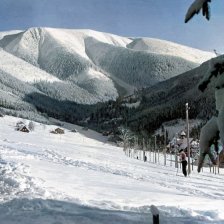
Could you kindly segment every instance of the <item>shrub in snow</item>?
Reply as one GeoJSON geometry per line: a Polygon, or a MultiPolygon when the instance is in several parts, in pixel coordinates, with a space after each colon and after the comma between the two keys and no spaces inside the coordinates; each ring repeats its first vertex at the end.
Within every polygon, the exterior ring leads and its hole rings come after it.
{"type": "Polygon", "coordinates": [[[63,129],[59,128],[55,128],[57,129],[50,131],[50,133],[57,134],[64,134],[65,133],[63,129]]]}
{"type": "Polygon", "coordinates": [[[21,126],[25,126],[25,122],[24,122],[20,120],[20,122],[19,120],[16,124],[16,128],[20,128],[21,126]]]}
{"type": "Polygon", "coordinates": [[[126,150],[128,146],[128,142],[132,139],[133,139],[133,135],[131,131],[128,129],[124,127],[119,127],[119,131],[120,135],[119,136],[122,140],[123,142],[124,150],[126,150]]]}
{"type": "Polygon", "coordinates": [[[35,126],[33,122],[31,120],[28,125],[28,127],[30,131],[34,131],[35,126]]]}

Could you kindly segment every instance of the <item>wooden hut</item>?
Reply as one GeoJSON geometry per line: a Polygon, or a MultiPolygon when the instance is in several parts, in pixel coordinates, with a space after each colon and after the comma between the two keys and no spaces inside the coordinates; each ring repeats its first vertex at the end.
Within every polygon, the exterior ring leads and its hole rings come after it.
{"type": "Polygon", "coordinates": [[[56,129],[50,132],[50,133],[57,134],[64,134],[64,130],[60,128],[56,128],[56,129]]]}
{"type": "Polygon", "coordinates": [[[18,130],[19,131],[23,132],[28,133],[30,132],[28,128],[24,125],[24,126],[19,127],[18,130]]]}

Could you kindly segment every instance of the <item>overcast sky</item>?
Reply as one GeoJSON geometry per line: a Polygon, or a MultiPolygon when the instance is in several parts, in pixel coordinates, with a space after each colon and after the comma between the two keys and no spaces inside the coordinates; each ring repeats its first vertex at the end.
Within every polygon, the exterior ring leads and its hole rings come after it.
{"type": "Polygon", "coordinates": [[[19,29],[23,30],[32,27],[45,27],[93,29],[99,31],[112,33],[125,36],[138,37],[153,37],[172,41],[201,49],[212,51],[215,49],[219,52],[224,52],[224,0],[215,0],[212,5],[212,16],[211,21],[207,22],[201,15],[196,17],[187,24],[184,24],[184,17],[188,7],[194,0],[0,0],[0,31],[19,29]]]}

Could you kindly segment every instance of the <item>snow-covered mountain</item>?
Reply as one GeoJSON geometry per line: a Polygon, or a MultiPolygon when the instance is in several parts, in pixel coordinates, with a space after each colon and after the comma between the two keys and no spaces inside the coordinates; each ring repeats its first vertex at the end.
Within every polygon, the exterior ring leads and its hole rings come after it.
{"type": "Polygon", "coordinates": [[[152,53],[159,54],[174,56],[180,57],[185,59],[196,63],[200,63],[200,64],[210,59],[212,55],[215,56],[215,55],[210,53],[192,48],[188,47],[168,41],[164,40],[161,40],[153,38],[135,38],[131,43],[127,45],[128,48],[139,51],[144,51],[152,53]]]}
{"type": "MultiPolygon", "coordinates": [[[[12,63],[12,68],[5,69],[5,64],[10,64],[1,59],[0,65],[0,69],[14,76],[23,81],[33,81],[37,82],[45,80],[57,82],[64,95],[63,87],[74,85],[75,91],[68,96],[68,100],[72,99],[78,103],[93,103],[100,101],[111,99],[115,99],[119,93],[118,85],[125,90],[127,94],[137,87],[149,86],[177,75],[196,67],[202,62],[214,56],[214,54],[179,45],[166,41],[142,38],[132,39],[111,34],[88,30],[73,30],[46,28],[31,28],[26,31],[4,36],[0,41],[0,45],[4,50],[18,58],[22,59],[28,63],[23,63],[19,59],[19,65],[12,63]],[[86,96],[84,102],[73,95],[78,95],[77,92],[83,92],[86,96]],[[29,75],[24,76],[24,72],[20,70],[16,71],[17,68],[29,69],[29,75]]],[[[13,61],[17,59],[10,57],[13,61]]],[[[45,85],[45,88],[52,88],[45,85]]]]}
{"type": "MultiPolygon", "coordinates": [[[[214,84],[209,85],[205,92],[201,92],[198,88],[198,84],[203,78],[204,74],[206,74],[210,67],[211,62],[210,60],[196,68],[179,75],[158,83],[150,87],[138,91],[134,94],[117,101],[115,104],[109,102],[102,106],[101,110],[96,111],[95,114],[89,123],[93,123],[93,125],[97,125],[97,122],[101,123],[103,131],[108,131],[112,127],[105,125],[116,119],[123,118],[123,122],[117,123],[119,125],[128,123],[128,126],[134,131],[143,133],[146,136],[152,133],[159,128],[166,122],[182,118],[184,120],[186,116],[185,105],[188,101],[190,108],[189,113],[190,119],[200,119],[204,121],[216,114],[215,95],[214,90],[215,92],[214,84]],[[100,122],[96,118],[101,118],[100,122]]],[[[197,129],[200,125],[195,123],[194,128],[197,129]]]]}
{"type": "MultiPolygon", "coordinates": [[[[173,119],[181,118],[185,119],[185,105],[188,101],[190,107],[189,114],[192,119],[201,119],[205,121],[209,118],[215,115],[215,102],[214,85],[210,85],[208,89],[204,92],[201,92],[198,88],[198,84],[209,69],[210,60],[202,64],[201,66],[186,72],[180,75],[159,83],[149,88],[144,89],[142,94],[144,98],[141,103],[141,106],[136,109],[130,121],[134,127],[136,123],[149,131],[153,131],[161,126],[163,122],[169,121],[173,119]]],[[[196,123],[194,127],[197,127],[196,123]]]]}
{"type": "Polygon", "coordinates": [[[110,100],[114,100],[120,95],[124,95],[132,93],[137,88],[148,87],[165,80],[167,80],[200,65],[200,63],[214,56],[213,53],[205,52],[165,41],[147,38],[133,38],[121,37],[116,35],[89,30],[76,30],[45,28],[31,28],[23,32],[13,31],[0,33],[0,84],[1,88],[0,105],[9,109],[22,110],[35,112],[36,110],[48,113],[49,108],[53,113],[60,111],[65,107],[70,111],[76,111],[76,113],[83,113],[77,111],[78,105],[93,105],[99,102],[104,102],[110,100]]]}
{"type": "Polygon", "coordinates": [[[0,34],[0,39],[1,39],[6,36],[9,35],[16,34],[17,33],[24,32],[21,30],[11,30],[9,31],[1,31],[0,34]]]}

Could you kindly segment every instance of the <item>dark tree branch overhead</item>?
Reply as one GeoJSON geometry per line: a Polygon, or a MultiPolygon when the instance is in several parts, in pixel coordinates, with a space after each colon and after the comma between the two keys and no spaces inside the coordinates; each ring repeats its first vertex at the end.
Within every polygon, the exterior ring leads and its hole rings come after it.
{"type": "Polygon", "coordinates": [[[194,17],[194,15],[199,13],[202,9],[202,15],[206,17],[207,20],[211,19],[210,18],[210,9],[209,2],[211,2],[211,0],[195,0],[191,5],[189,8],[185,17],[185,23],[187,23],[190,19],[194,17]]]}

